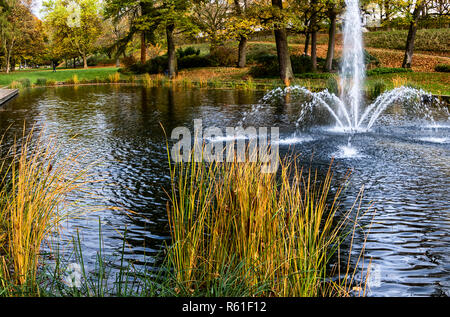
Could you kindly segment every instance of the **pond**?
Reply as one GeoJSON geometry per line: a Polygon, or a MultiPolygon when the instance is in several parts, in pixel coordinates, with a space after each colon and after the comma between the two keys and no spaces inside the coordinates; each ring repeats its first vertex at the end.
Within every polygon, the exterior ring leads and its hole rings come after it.
{"type": "MultiPolygon", "coordinates": [[[[154,88],[149,89],[133,86],[79,86],[22,91],[19,96],[0,109],[0,134],[7,133],[3,148],[12,143],[14,133],[21,135],[24,121],[38,130],[45,127],[46,134],[56,135],[64,151],[82,150],[87,153],[86,162],[101,161],[93,170],[93,178],[108,180],[101,183],[92,183],[89,188],[93,196],[91,203],[122,207],[135,213],[128,213],[121,210],[101,211],[68,223],[64,239],[69,239],[79,229],[83,254],[93,263],[99,244],[99,218],[102,224],[103,252],[111,255],[121,250],[125,227],[127,245],[125,259],[136,263],[157,266],[153,257],[170,241],[166,208],[170,181],[165,138],[161,124],[169,134],[175,127],[185,126],[192,130],[194,119],[203,119],[203,126],[232,127],[238,125],[246,112],[251,114],[246,122],[255,126],[278,126],[280,130],[280,152],[300,154],[301,164],[325,172],[334,156],[335,187],[341,185],[348,171],[352,171],[348,186],[340,200],[344,208],[351,208],[360,189],[364,186],[363,208],[373,204],[374,218],[365,246],[367,260],[371,258],[378,279],[369,285],[371,296],[450,296],[450,199],[448,191],[450,184],[450,124],[446,115],[436,115],[436,122],[413,120],[389,123],[399,110],[394,107],[380,118],[380,122],[368,131],[354,134],[349,145],[349,135],[327,126],[327,119],[300,130],[295,125],[294,117],[297,110],[291,105],[272,105],[252,115],[252,108],[263,97],[265,93],[234,90],[154,88]]],[[[364,236],[355,236],[355,250],[360,250],[364,243],[364,236]]],[[[373,212],[363,220],[363,225],[371,223],[373,212]]]]}

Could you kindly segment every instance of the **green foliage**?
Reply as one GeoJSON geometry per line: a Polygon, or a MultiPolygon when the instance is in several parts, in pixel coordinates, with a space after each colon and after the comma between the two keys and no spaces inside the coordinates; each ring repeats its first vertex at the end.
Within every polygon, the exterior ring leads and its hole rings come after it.
{"type": "Polygon", "coordinates": [[[47,78],[38,78],[36,81],[36,85],[39,86],[46,86],[47,80],[47,78]]]}
{"type": "Polygon", "coordinates": [[[99,14],[99,5],[97,1],[93,0],[75,0],[69,5],[63,0],[44,2],[44,7],[46,12],[45,21],[46,28],[49,32],[49,39],[53,47],[53,55],[60,57],[67,54],[75,52],[87,59],[87,55],[93,51],[97,40],[102,31],[101,18],[99,14]]]}
{"type": "Polygon", "coordinates": [[[23,78],[19,80],[20,84],[21,84],[22,88],[26,88],[31,87],[31,83],[30,79],[26,78],[23,78]]]}
{"type": "MultiPolygon", "coordinates": [[[[250,74],[255,77],[275,77],[279,75],[278,66],[278,59],[276,54],[261,53],[253,57],[254,60],[257,65],[252,67],[250,71],[250,74]]],[[[313,69],[312,61],[310,56],[300,55],[290,55],[291,63],[294,74],[299,78],[311,78],[326,79],[331,75],[327,73],[312,73],[313,69]]],[[[318,58],[318,63],[319,67],[323,66],[326,60],[318,58]]]]}
{"type": "Polygon", "coordinates": [[[337,80],[335,76],[330,76],[327,81],[326,88],[329,92],[334,94],[337,95],[338,95],[339,91],[339,86],[337,80]]]}
{"type": "Polygon", "coordinates": [[[378,58],[372,55],[365,49],[364,50],[364,60],[366,67],[374,66],[377,67],[381,64],[378,58]]]}
{"type": "Polygon", "coordinates": [[[202,67],[207,67],[211,66],[211,62],[208,56],[190,55],[179,59],[178,62],[178,68],[181,69],[195,68],[202,67]]]}
{"type": "Polygon", "coordinates": [[[403,68],[395,68],[381,67],[379,68],[375,68],[367,71],[367,76],[371,76],[383,74],[397,73],[401,73],[412,72],[412,70],[411,69],[403,68]]]}
{"type": "Polygon", "coordinates": [[[308,73],[313,71],[313,64],[310,56],[302,55],[291,55],[291,63],[294,74],[299,74],[308,73]]]}
{"type": "Polygon", "coordinates": [[[103,65],[114,64],[116,59],[110,58],[105,54],[94,54],[87,58],[87,62],[88,66],[94,66],[103,65]]]}
{"type": "Polygon", "coordinates": [[[387,88],[386,84],[383,79],[378,79],[371,85],[368,92],[369,96],[369,98],[374,99],[376,98],[384,92],[387,88]]]}
{"type": "Polygon", "coordinates": [[[435,66],[435,71],[438,72],[450,72],[450,64],[439,64],[435,66]]]}
{"type": "Polygon", "coordinates": [[[196,55],[196,56],[200,55],[200,49],[195,49],[194,47],[190,46],[184,49],[180,47],[181,48],[178,48],[176,52],[177,56],[177,58],[182,58],[188,56],[196,55]]]}
{"type": "Polygon", "coordinates": [[[222,46],[215,47],[211,52],[209,58],[212,67],[213,66],[232,66],[236,65],[237,61],[237,54],[236,49],[229,46],[220,45],[222,46]]]}

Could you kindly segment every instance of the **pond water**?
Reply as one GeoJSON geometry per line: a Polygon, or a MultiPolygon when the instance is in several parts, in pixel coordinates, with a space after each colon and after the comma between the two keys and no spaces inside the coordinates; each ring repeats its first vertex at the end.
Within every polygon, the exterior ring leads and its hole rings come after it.
{"type": "MultiPolygon", "coordinates": [[[[179,125],[192,129],[194,119],[203,119],[203,127],[216,126],[221,128],[236,126],[265,93],[228,90],[146,88],[131,86],[82,86],[22,91],[18,97],[0,109],[0,133],[7,135],[2,149],[12,142],[13,134],[21,134],[24,121],[38,130],[45,127],[46,133],[56,135],[64,151],[82,150],[87,152],[86,163],[98,160],[102,163],[93,169],[94,178],[106,178],[107,182],[90,184],[90,191],[100,197],[94,203],[123,207],[136,213],[131,215],[119,210],[100,211],[67,224],[66,240],[79,228],[84,256],[93,264],[99,245],[99,218],[102,224],[103,253],[113,254],[122,248],[123,233],[126,226],[126,260],[155,266],[153,256],[170,241],[166,211],[168,197],[165,191],[170,183],[165,138],[160,122],[168,132],[179,125]]],[[[348,171],[353,170],[349,184],[341,200],[344,208],[351,208],[360,189],[364,184],[363,208],[373,203],[374,218],[365,246],[367,259],[372,258],[375,279],[369,283],[369,296],[450,296],[450,123],[446,114],[436,110],[435,123],[413,119],[400,121],[390,120],[402,111],[393,106],[370,131],[353,135],[349,145],[349,135],[332,128],[325,117],[299,131],[295,127],[295,113],[299,111],[291,105],[273,105],[247,118],[247,123],[256,126],[280,126],[280,151],[300,153],[301,163],[325,172],[334,156],[335,186],[341,185],[348,171]]],[[[364,245],[364,235],[355,237],[355,253],[364,245]]],[[[373,217],[373,212],[362,221],[367,225],[373,217]]]]}

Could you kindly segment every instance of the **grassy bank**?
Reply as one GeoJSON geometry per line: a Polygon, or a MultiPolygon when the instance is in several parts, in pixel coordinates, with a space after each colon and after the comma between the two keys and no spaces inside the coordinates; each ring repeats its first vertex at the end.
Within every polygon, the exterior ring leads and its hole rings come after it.
{"type": "MultiPolygon", "coordinates": [[[[54,86],[58,84],[71,84],[69,85],[100,83],[123,83],[141,85],[148,87],[173,87],[196,88],[217,88],[251,90],[268,90],[285,85],[277,77],[271,78],[252,78],[249,74],[250,68],[220,67],[204,67],[181,70],[176,78],[171,80],[162,75],[134,75],[120,74],[115,67],[60,70],[53,72],[48,70],[24,71],[8,74],[0,73],[0,82],[13,88],[20,88],[44,86],[54,86]],[[30,82],[22,82],[25,78],[30,82]]],[[[414,87],[423,89],[437,95],[450,95],[450,79],[447,73],[427,72],[407,72],[403,73],[380,74],[368,76],[366,83],[366,90],[370,91],[375,83],[383,82],[387,90],[394,87],[393,80],[401,77],[405,83],[414,87]]],[[[327,88],[329,74],[302,74],[290,84],[303,86],[311,90],[317,91],[327,88]]]]}
{"type": "Polygon", "coordinates": [[[106,81],[110,76],[117,72],[118,68],[112,67],[97,67],[99,68],[79,69],[57,69],[56,73],[51,70],[34,70],[18,71],[7,74],[5,73],[0,73],[0,86],[7,86],[14,82],[19,82],[24,80],[28,80],[30,85],[37,84],[39,79],[44,83],[43,79],[50,84],[55,84],[61,82],[66,82],[72,80],[76,76],[79,81],[92,81],[96,80],[101,81],[106,81]]]}

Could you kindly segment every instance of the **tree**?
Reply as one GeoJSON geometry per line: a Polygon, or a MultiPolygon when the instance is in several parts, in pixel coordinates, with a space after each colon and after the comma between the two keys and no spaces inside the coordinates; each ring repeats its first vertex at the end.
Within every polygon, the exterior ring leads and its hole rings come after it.
{"type": "Polygon", "coordinates": [[[30,1],[14,0],[8,0],[1,3],[0,8],[1,8],[0,15],[0,39],[5,61],[5,70],[8,74],[14,64],[11,66],[11,60],[19,47],[26,48],[23,46],[32,41],[34,33],[36,29],[36,22],[30,10],[31,3],[30,1]]]}
{"type": "Polygon", "coordinates": [[[414,3],[414,8],[412,14],[410,18],[410,23],[406,43],[404,58],[402,64],[402,68],[411,68],[415,39],[416,35],[418,26],[417,25],[424,5],[423,1],[417,0],[415,4],[414,3]]]}
{"type": "Polygon", "coordinates": [[[229,14],[231,7],[227,0],[211,0],[204,3],[198,3],[194,6],[192,18],[193,22],[197,25],[201,32],[209,38],[210,44],[210,51],[213,51],[217,47],[223,44],[223,41],[228,38],[225,34],[227,29],[229,14]]]}
{"type": "Polygon", "coordinates": [[[73,49],[76,50],[83,60],[84,68],[88,68],[87,63],[87,57],[94,49],[97,40],[102,31],[101,26],[101,19],[97,0],[57,0],[43,3],[46,12],[45,21],[49,29],[53,30],[54,40],[58,42],[68,42],[73,49]]]}
{"type": "Polygon", "coordinates": [[[328,41],[328,46],[326,60],[325,64],[325,68],[329,73],[332,69],[332,65],[334,57],[335,52],[336,32],[337,17],[341,10],[342,6],[342,1],[338,0],[330,0],[327,4],[326,14],[329,20],[328,41]]]}
{"type": "Polygon", "coordinates": [[[283,5],[283,0],[271,0],[272,4],[274,16],[274,32],[276,44],[279,67],[280,75],[281,80],[288,86],[294,77],[294,76],[291,64],[290,55],[288,47],[287,34],[284,16],[283,5]]]}

